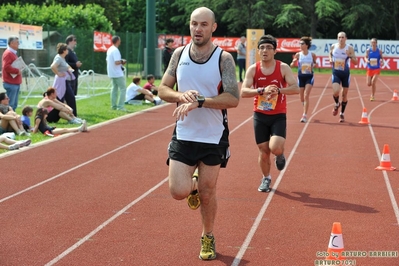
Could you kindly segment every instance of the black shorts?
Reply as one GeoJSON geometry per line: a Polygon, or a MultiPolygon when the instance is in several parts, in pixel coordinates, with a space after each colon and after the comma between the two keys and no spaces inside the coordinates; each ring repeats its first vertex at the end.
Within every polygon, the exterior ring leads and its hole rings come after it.
{"type": "Polygon", "coordinates": [[[59,115],[60,111],[54,108],[51,112],[49,112],[46,121],[52,123],[56,123],[60,120],[60,116],[59,115]]]}
{"type": "Polygon", "coordinates": [[[145,94],[141,94],[141,93],[137,95],[131,100],[144,100],[145,98],[145,94]]]}
{"type": "Polygon", "coordinates": [[[222,168],[226,167],[230,154],[229,150],[228,145],[202,143],[187,141],[178,140],[172,139],[169,145],[168,150],[169,158],[183,163],[188,165],[193,166],[197,165],[200,160],[205,164],[211,166],[217,165],[221,165],[222,168]]]}
{"type": "Polygon", "coordinates": [[[269,141],[271,136],[278,136],[286,138],[286,114],[282,113],[283,114],[268,115],[258,112],[254,112],[254,128],[256,144],[264,143],[269,141]]]}
{"type": "Polygon", "coordinates": [[[298,85],[300,88],[304,88],[307,84],[309,84],[313,86],[314,82],[314,75],[312,74],[301,74],[303,75],[298,75],[298,85]]]}
{"type": "Polygon", "coordinates": [[[349,71],[345,71],[333,70],[332,77],[332,83],[336,83],[341,84],[343,88],[349,88],[350,82],[350,73],[349,71]]]}

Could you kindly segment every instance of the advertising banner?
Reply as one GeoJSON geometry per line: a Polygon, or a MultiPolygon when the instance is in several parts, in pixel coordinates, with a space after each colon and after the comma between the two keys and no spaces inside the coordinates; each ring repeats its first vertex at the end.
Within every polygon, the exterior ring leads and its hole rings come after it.
{"type": "Polygon", "coordinates": [[[0,48],[7,48],[7,44],[9,36],[17,36],[19,39],[19,49],[39,50],[43,49],[43,37],[42,26],[36,26],[26,25],[15,23],[4,22],[0,22],[0,48]]]}
{"type": "MultiPolygon", "coordinates": [[[[216,45],[220,47],[224,50],[230,52],[235,52],[240,40],[240,38],[234,37],[212,37],[212,42],[216,45]]],[[[185,45],[191,42],[191,38],[190,36],[170,35],[159,35],[158,38],[158,46],[159,50],[164,48],[165,40],[169,38],[173,39],[174,41],[172,45],[173,50],[174,49],[178,47],[185,45]]]]}
{"type": "MultiPolygon", "coordinates": [[[[399,41],[395,40],[378,40],[378,48],[383,52],[384,62],[382,69],[385,70],[399,70],[399,41]]],[[[331,45],[338,41],[335,39],[314,39],[309,50],[317,55],[317,59],[318,67],[323,68],[331,68],[329,61],[329,53],[331,45]]],[[[257,43],[260,37],[264,34],[264,30],[251,29],[247,29],[247,67],[255,62],[259,60],[257,50],[257,43]]],[[[357,58],[359,62],[357,66],[351,65],[351,68],[360,69],[366,69],[367,64],[364,58],[366,51],[370,46],[370,40],[354,40],[348,39],[346,44],[353,46],[357,58]]],[[[300,38],[277,38],[277,53],[291,53],[293,54],[300,51],[300,38]]],[[[214,44],[219,46],[223,49],[230,52],[236,52],[236,48],[241,38],[223,37],[213,37],[212,39],[214,44]]],[[[159,35],[158,40],[158,48],[164,49],[164,39],[169,38],[174,39],[173,47],[176,48],[180,46],[188,44],[191,40],[191,36],[169,35],[159,35]]]]}
{"type": "Polygon", "coordinates": [[[93,44],[93,48],[95,52],[105,52],[109,49],[108,48],[112,46],[112,35],[108,33],[94,31],[93,44]]]}
{"type": "Polygon", "coordinates": [[[247,29],[247,35],[246,40],[247,38],[246,47],[246,52],[247,50],[246,57],[246,68],[260,60],[259,52],[258,54],[257,51],[257,45],[258,41],[263,34],[264,36],[264,30],[262,29],[247,29]]]}

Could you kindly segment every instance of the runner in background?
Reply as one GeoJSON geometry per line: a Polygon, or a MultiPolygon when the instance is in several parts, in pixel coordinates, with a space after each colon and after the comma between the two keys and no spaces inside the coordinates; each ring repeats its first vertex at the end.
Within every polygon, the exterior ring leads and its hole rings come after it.
{"type": "Polygon", "coordinates": [[[365,60],[367,63],[367,72],[366,76],[367,86],[371,87],[372,91],[371,92],[370,101],[374,101],[375,99],[376,85],[378,78],[380,74],[381,66],[383,63],[383,54],[381,50],[377,47],[377,40],[376,38],[372,38],[370,42],[371,46],[371,47],[366,50],[365,60]]]}
{"type": "Polygon", "coordinates": [[[292,68],[295,64],[295,62],[298,62],[298,85],[300,89],[300,99],[303,106],[303,113],[300,122],[307,123],[307,114],[309,106],[309,96],[313,86],[314,82],[314,73],[313,69],[316,64],[316,56],[313,52],[309,52],[309,48],[311,47],[311,42],[312,38],[305,36],[300,39],[300,47],[301,51],[295,54],[293,60],[290,65],[292,68]]]}
{"type": "Polygon", "coordinates": [[[348,91],[350,82],[350,61],[357,66],[358,60],[356,57],[354,49],[351,45],[346,44],[347,37],[345,32],[339,32],[337,36],[338,36],[338,42],[331,45],[329,57],[330,62],[332,66],[332,81],[333,97],[335,104],[332,112],[333,116],[338,115],[339,107],[342,106],[341,109],[339,122],[345,122],[344,113],[348,102],[347,95],[348,91]],[[339,95],[342,91],[342,101],[340,105],[339,99],[339,95]]]}

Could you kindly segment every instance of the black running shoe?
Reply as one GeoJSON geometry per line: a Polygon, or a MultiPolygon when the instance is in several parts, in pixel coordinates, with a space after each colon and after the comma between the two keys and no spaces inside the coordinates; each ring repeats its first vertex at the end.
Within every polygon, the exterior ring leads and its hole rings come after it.
{"type": "Polygon", "coordinates": [[[284,154],[282,154],[275,157],[275,162],[276,168],[280,171],[281,171],[285,168],[286,160],[284,154]]]}

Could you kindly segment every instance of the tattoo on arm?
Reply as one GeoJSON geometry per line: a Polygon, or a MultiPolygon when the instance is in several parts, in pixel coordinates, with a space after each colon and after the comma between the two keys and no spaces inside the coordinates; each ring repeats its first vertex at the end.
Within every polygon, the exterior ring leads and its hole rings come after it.
{"type": "Polygon", "coordinates": [[[183,49],[177,48],[174,53],[173,53],[167,69],[168,76],[169,75],[175,77],[176,73],[177,66],[180,55],[183,49]]]}
{"type": "Polygon", "coordinates": [[[235,98],[239,99],[240,96],[236,78],[236,70],[234,61],[231,55],[226,52],[223,52],[222,57],[221,63],[222,79],[222,83],[224,91],[229,93],[235,97],[235,98]]]}

